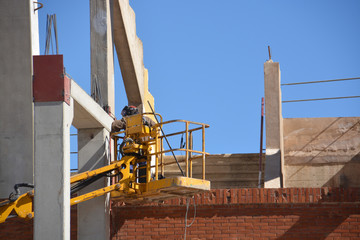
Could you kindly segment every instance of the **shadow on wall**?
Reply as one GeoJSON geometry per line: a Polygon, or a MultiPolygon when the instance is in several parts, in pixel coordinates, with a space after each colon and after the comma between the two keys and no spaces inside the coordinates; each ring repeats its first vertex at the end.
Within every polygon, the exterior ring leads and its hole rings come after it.
{"type": "Polygon", "coordinates": [[[360,117],[352,117],[346,118],[340,117],[338,118],[308,118],[284,119],[284,147],[285,175],[286,187],[360,187],[360,177],[358,173],[360,170],[360,117]]]}
{"type": "Polygon", "coordinates": [[[338,186],[341,188],[347,188],[360,185],[360,152],[358,152],[350,161],[346,163],[342,169],[332,177],[329,181],[324,184],[324,187],[338,186]]]}

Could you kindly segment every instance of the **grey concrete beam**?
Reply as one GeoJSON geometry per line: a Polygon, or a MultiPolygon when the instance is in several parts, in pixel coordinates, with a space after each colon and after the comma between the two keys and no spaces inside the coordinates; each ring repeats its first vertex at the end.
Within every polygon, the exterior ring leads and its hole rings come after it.
{"type": "Polygon", "coordinates": [[[129,105],[139,106],[143,103],[144,95],[144,75],[143,52],[143,48],[141,40],[137,37],[136,32],[135,13],[129,4],[129,0],[114,0],[113,11],[113,32],[114,42],[121,70],[129,105]]]}
{"type": "Polygon", "coordinates": [[[279,63],[270,60],[264,63],[264,67],[265,111],[266,147],[266,152],[264,184],[265,188],[276,188],[283,187],[282,179],[283,159],[283,122],[281,104],[280,72],[279,63]]]}
{"type": "Polygon", "coordinates": [[[99,128],[103,127],[110,132],[111,130],[111,126],[113,119],[90,97],[75,81],[71,80],[71,96],[74,100],[74,117],[73,124],[77,129],[92,128],[99,128]]]}
{"type": "Polygon", "coordinates": [[[1,81],[0,94],[0,194],[0,198],[7,198],[12,191],[14,184],[24,182],[33,183],[33,108],[32,83],[33,68],[32,65],[32,56],[38,54],[39,47],[38,36],[37,13],[33,9],[34,6],[33,1],[25,0],[13,0],[11,1],[2,1],[0,9],[0,30],[1,34],[0,41],[0,77],[1,81]]]}

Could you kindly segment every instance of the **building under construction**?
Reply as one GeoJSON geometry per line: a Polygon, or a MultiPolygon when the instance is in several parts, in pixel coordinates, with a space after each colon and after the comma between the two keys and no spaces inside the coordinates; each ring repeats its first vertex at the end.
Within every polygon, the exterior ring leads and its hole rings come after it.
{"type": "MultiPolygon", "coordinates": [[[[90,0],[91,58],[91,94],[86,93],[66,71],[62,55],[40,55],[39,46],[38,13],[42,4],[31,1],[3,1],[0,11],[0,78],[1,82],[0,151],[0,239],[241,239],[360,239],[360,134],[360,117],[314,118],[282,118],[282,108],[280,64],[270,59],[264,63],[264,98],[266,143],[259,153],[243,154],[222,154],[212,155],[206,152],[205,143],[207,124],[195,122],[191,119],[166,121],[156,111],[154,98],[148,89],[148,72],[143,63],[142,41],[136,35],[135,15],[127,0],[90,0]],[[124,115],[125,128],[116,130],[112,129],[115,113],[113,45],[117,53],[129,106],[135,106],[139,113],[124,115]],[[70,173],[70,126],[77,128],[78,172],[70,173]],[[169,138],[183,135],[181,147],[175,148],[169,144],[169,138]],[[164,132],[163,128],[169,124],[180,124],[182,128],[173,132],[164,132]],[[101,11],[103,31],[96,31],[96,17],[101,11]],[[152,119],[149,125],[144,119],[152,119]]],[[[56,18],[48,17],[48,29],[56,25],[56,18]]]]}

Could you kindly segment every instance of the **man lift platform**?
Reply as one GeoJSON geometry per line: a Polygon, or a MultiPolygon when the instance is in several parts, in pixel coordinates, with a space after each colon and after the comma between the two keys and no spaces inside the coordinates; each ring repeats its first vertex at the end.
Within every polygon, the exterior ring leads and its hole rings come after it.
{"type": "MultiPolygon", "coordinates": [[[[187,197],[192,196],[197,193],[210,190],[210,181],[205,180],[205,156],[209,154],[205,152],[205,128],[210,127],[205,124],[182,120],[176,120],[163,122],[160,114],[150,113],[143,113],[124,117],[126,124],[125,130],[119,132],[111,133],[111,137],[114,141],[114,148],[115,160],[108,165],[97,169],[77,174],[71,177],[71,194],[70,205],[75,205],[93,198],[110,193],[111,199],[133,204],[139,204],[147,202],[161,201],[167,199],[179,197],[187,197]],[[111,185],[81,195],[77,195],[78,191],[89,185],[102,177],[111,177],[111,185]],[[177,136],[184,135],[186,136],[185,144],[176,149],[164,149],[164,140],[168,143],[167,137],[177,136]],[[197,158],[202,158],[202,179],[198,179],[192,178],[192,160],[197,158]],[[186,125],[184,130],[165,135],[163,131],[163,126],[168,124],[179,123],[186,125]],[[165,165],[176,164],[179,166],[182,176],[166,178],[165,165]],[[201,131],[202,141],[201,145],[202,151],[193,150],[192,137],[194,132],[201,131]],[[185,163],[185,173],[181,168],[179,162],[174,153],[176,151],[181,151],[185,152],[185,159],[181,161],[185,163]],[[157,117],[161,118],[154,126],[148,126],[145,122],[143,117],[153,115],[157,121],[157,117]],[[164,162],[164,155],[171,152],[174,158],[173,162],[164,162]]],[[[19,187],[34,187],[30,184],[17,184],[15,187],[15,193],[11,194],[8,200],[0,202],[0,223],[4,222],[8,217],[17,217],[27,219],[34,218],[33,205],[34,189],[24,194],[20,194],[19,187]]]]}

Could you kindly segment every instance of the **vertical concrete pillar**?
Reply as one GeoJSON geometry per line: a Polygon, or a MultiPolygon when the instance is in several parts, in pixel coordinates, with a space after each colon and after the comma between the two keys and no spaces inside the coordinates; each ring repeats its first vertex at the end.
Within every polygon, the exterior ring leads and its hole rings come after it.
{"type": "Polygon", "coordinates": [[[282,181],[283,147],[283,122],[281,104],[280,72],[279,63],[271,60],[264,63],[265,98],[265,109],[266,145],[265,175],[264,184],[265,188],[276,188],[283,187],[282,181]]]}
{"type": "Polygon", "coordinates": [[[0,30],[1,34],[0,41],[0,77],[1,81],[0,94],[0,194],[0,198],[7,198],[12,191],[14,184],[24,182],[29,183],[33,183],[33,111],[32,80],[33,71],[32,64],[32,55],[38,54],[39,49],[38,32],[37,11],[34,12],[34,6],[33,1],[25,0],[14,0],[10,1],[2,1],[0,9],[0,30]]]}
{"type": "MultiPolygon", "coordinates": [[[[97,103],[107,111],[115,115],[114,77],[113,54],[113,42],[111,22],[110,0],[90,0],[90,26],[91,48],[91,94],[97,103]]],[[[109,193],[106,195],[83,203],[78,206],[78,239],[109,239],[110,235],[109,193]]],[[[109,134],[106,130],[98,128],[92,129],[78,129],[78,160],[79,172],[90,170],[101,167],[108,164],[107,154],[109,139],[109,134]]],[[[107,179],[103,180],[99,180],[79,193],[83,193],[109,185],[107,179]]]]}
{"type": "MultiPolygon", "coordinates": [[[[110,226],[109,203],[109,194],[84,202],[78,205],[78,239],[80,240],[84,239],[89,240],[106,239],[110,239],[110,226]]],[[[99,168],[108,164],[109,136],[109,132],[102,128],[96,128],[92,129],[78,129],[78,160],[79,172],[82,172],[99,168]]],[[[108,185],[108,178],[103,178],[93,183],[79,192],[80,194],[96,190],[108,185]]]]}
{"type": "Polygon", "coordinates": [[[99,103],[101,107],[110,108],[109,110],[114,113],[115,108],[114,85],[114,74],[113,51],[113,41],[111,23],[110,0],[90,0],[90,27],[91,49],[91,94],[95,101],[99,103]]]}
{"type": "Polygon", "coordinates": [[[73,104],[71,100],[69,105],[65,102],[60,101],[56,102],[36,102],[34,108],[35,158],[35,175],[34,222],[34,240],[46,239],[59,240],[70,239],[70,129],[73,117],[73,104]]]}

